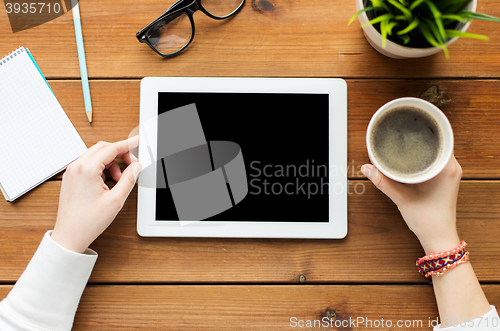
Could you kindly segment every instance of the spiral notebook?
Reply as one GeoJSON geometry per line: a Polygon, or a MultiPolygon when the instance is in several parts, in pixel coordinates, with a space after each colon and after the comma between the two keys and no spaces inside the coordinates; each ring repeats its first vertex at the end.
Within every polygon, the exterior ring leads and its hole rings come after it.
{"type": "Polygon", "coordinates": [[[64,169],[87,150],[86,146],[59,103],[30,53],[28,49],[21,47],[0,60],[0,188],[6,200],[12,201],[64,169]]]}

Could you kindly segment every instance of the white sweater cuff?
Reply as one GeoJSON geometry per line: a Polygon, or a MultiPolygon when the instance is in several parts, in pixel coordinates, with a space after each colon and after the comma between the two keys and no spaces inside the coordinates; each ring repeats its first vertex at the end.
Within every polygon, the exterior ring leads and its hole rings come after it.
{"type": "Polygon", "coordinates": [[[84,254],[76,253],[65,248],[56,243],[51,237],[52,231],[47,231],[38,249],[24,272],[5,300],[0,303],[0,308],[12,318],[15,325],[25,324],[28,329],[32,328],[44,330],[71,330],[75,314],[82,294],[97,259],[97,253],[89,248],[84,254]]]}
{"type": "Polygon", "coordinates": [[[492,304],[490,311],[486,314],[482,316],[472,320],[466,322],[458,321],[463,323],[456,326],[443,328],[439,325],[433,329],[436,331],[446,331],[463,330],[467,329],[477,331],[496,331],[500,330],[500,318],[496,309],[492,304]]]}

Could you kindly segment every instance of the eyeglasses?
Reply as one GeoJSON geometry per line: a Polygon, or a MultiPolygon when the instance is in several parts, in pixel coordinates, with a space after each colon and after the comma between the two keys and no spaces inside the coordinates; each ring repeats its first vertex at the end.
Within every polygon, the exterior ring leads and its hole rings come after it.
{"type": "Polygon", "coordinates": [[[145,43],[149,46],[158,54],[164,57],[169,57],[177,54],[186,48],[193,40],[195,33],[195,27],[193,17],[194,12],[200,10],[211,18],[220,20],[228,18],[237,13],[243,5],[246,0],[180,0],[175,3],[162,15],[136,34],[136,38],[142,43],[145,43]]]}

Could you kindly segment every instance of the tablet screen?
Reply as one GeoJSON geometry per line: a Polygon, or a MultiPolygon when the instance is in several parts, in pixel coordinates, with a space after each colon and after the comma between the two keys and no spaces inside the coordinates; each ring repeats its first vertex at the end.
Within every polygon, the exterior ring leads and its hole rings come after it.
{"type": "MultiPolygon", "coordinates": [[[[248,185],[248,193],[243,200],[228,210],[208,218],[203,221],[232,222],[329,222],[329,189],[328,185],[329,157],[329,94],[231,93],[159,92],[158,97],[158,115],[189,104],[195,103],[206,141],[230,141],[239,145],[244,161],[248,185]]],[[[170,189],[156,187],[156,221],[173,221],[179,219],[170,189]]],[[[159,122],[158,133],[162,130],[159,122]]],[[[158,149],[162,142],[158,140],[158,149]]]]}

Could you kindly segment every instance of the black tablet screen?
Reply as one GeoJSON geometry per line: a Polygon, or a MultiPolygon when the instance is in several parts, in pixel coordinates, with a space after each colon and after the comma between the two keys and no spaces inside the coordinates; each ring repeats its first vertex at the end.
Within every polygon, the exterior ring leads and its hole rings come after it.
{"type": "MultiPolygon", "coordinates": [[[[248,194],[242,200],[231,208],[205,219],[207,221],[298,222],[328,222],[329,210],[328,187],[329,135],[329,94],[222,93],[195,93],[161,92],[158,97],[158,115],[174,109],[195,103],[206,141],[229,141],[238,144],[241,149],[248,186],[248,194]]],[[[180,220],[172,193],[167,183],[166,189],[156,185],[156,221],[180,220]]],[[[159,120],[158,133],[163,129],[159,120]]],[[[165,142],[158,141],[158,149],[165,142]]],[[[159,175],[162,170],[159,163],[159,175]]]]}

